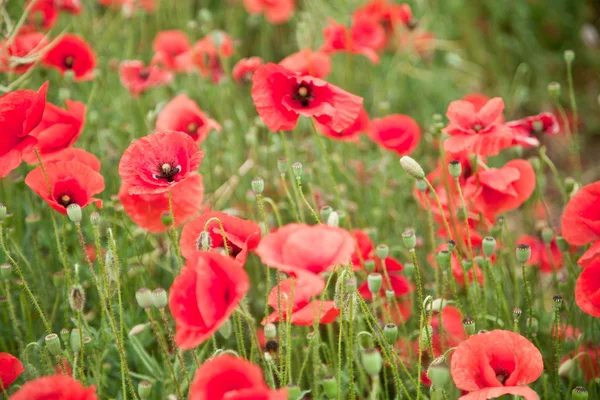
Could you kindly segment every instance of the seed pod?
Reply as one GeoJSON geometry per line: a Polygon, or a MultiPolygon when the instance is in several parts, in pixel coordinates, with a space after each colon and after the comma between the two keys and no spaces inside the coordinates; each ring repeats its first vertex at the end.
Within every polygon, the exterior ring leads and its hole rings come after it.
{"type": "Polygon", "coordinates": [[[446,270],[451,267],[450,266],[451,258],[451,254],[449,251],[445,250],[440,250],[442,251],[438,252],[437,259],[438,263],[442,269],[442,270],[446,270]]]}
{"type": "Polygon", "coordinates": [[[519,244],[516,249],[516,257],[519,262],[523,264],[529,261],[529,260],[531,256],[531,249],[529,245],[525,244],[519,244]]]}
{"type": "Polygon", "coordinates": [[[572,391],[572,400],[587,400],[589,396],[588,393],[587,389],[581,386],[576,386],[572,391]]]}
{"type": "Polygon", "coordinates": [[[264,328],[264,333],[266,338],[269,339],[274,339],[277,335],[277,329],[275,324],[271,323],[267,323],[264,328]]]}
{"type": "Polygon", "coordinates": [[[402,239],[404,244],[407,249],[414,249],[416,246],[416,236],[414,232],[415,231],[409,230],[402,233],[402,239]]]}
{"type": "Polygon", "coordinates": [[[544,243],[549,244],[551,243],[554,235],[554,233],[552,229],[547,227],[544,227],[541,232],[541,236],[544,243]]]}
{"type": "Polygon", "coordinates": [[[76,328],[71,330],[70,337],[70,341],[69,341],[71,349],[73,353],[77,353],[80,351],[82,343],[81,342],[81,333],[79,328],[76,328]]]}
{"type": "Polygon", "coordinates": [[[139,383],[138,388],[138,393],[141,399],[144,400],[149,399],[152,391],[152,385],[153,384],[148,381],[144,380],[139,383]]]}
{"type": "Polygon", "coordinates": [[[168,296],[166,290],[162,288],[158,288],[152,291],[152,297],[153,303],[156,308],[161,309],[167,306],[168,302],[168,296]]]}
{"type": "Polygon", "coordinates": [[[338,388],[336,379],[332,376],[327,376],[323,378],[322,383],[324,393],[329,399],[333,399],[337,397],[338,388]]]}
{"type": "Polygon", "coordinates": [[[149,309],[153,306],[152,294],[150,290],[146,288],[141,288],[136,291],[136,295],[135,296],[139,306],[145,309],[149,309]]]}
{"type": "Polygon", "coordinates": [[[45,337],[45,343],[48,350],[52,355],[58,355],[62,352],[60,339],[59,338],[57,334],[53,333],[51,333],[45,337]]]}
{"type": "Polygon", "coordinates": [[[92,224],[93,225],[97,227],[100,221],[100,215],[99,213],[94,211],[90,215],[90,220],[92,224]]]}
{"type": "Polygon", "coordinates": [[[376,247],[375,252],[376,255],[379,259],[384,260],[388,257],[389,253],[389,248],[388,246],[384,244],[381,244],[376,247]]]}
{"type": "Polygon", "coordinates": [[[488,258],[492,256],[495,251],[496,247],[496,240],[494,237],[488,236],[483,239],[482,246],[484,254],[488,258]]]}
{"type": "Polygon", "coordinates": [[[563,303],[563,297],[560,295],[558,294],[553,296],[553,306],[555,311],[560,311],[562,307],[563,303]]]}
{"type": "Polygon", "coordinates": [[[462,170],[462,166],[459,160],[452,160],[448,165],[448,170],[450,174],[453,178],[458,178],[461,176],[462,170]]]}
{"type": "Polygon", "coordinates": [[[374,348],[369,348],[371,349],[366,349],[362,351],[362,355],[361,360],[366,373],[371,377],[379,375],[382,368],[382,357],[379,351],[374,348]]]}
{"type": "Polygon", "coordinates": [[[566,62],[570,64],[571,63],[574,61],[575,57],[575,52],[572,50],[565,50],[564,53],[564,58],[566,62]]]}
{"type": "Polygon", "coordinates": [[[339,227],[340,223],[339,216],[337,212],[336,211],[332,211],[329,215],[327,219],[327,225],[335,227],[339,227]]]}
{"type": "Polygon", "coordinates": [[[447,250],[451,253],[455,250],[456,246],[456,242],[453,240],[449,240],[446,242],[447,246],[447,250]]]}
{"type": "Polygon", "coordinates": [[[446,358],[442,356],[433,360],[430,364],[427,370],[427,377],[432,381],[432,385],[436,387],[443,387],[449,382],[451,377],[449,369],[446,358]]]}
{"type": "Polygon", "coordinates": [[[64,328],[60,330],[60,337],[62,341],[66,343],[68,342],[70,337],[70,333],[68,329],[64,328]]]}
{"type": "Polygon", "coordinates": [[[81,221],[82,217],[82,212],[81,208],[78,204],[74,203],[67,205],[67,214],[70,220],[75,223],[79,223],[81,221]]]}
{"type": "Polygon", "coordinates": [[[467,317],[462,320],[462,322],[463,326],[467,334],[470,336],[474,334],[476,330],[475,320],[471,317],[467,317]]]}
{"type": "Polygon", "coordinates": [[[517,307],[516,307],[512,309],[513,318],[516,320],[517,320],[521,317],[522,313],[522,309],[517,307]]]}
{"type": "Polygon", "coordinates": [[[389,323],[385,325],[383,332],[385,338],[387,343],[391,346],[395,344],[398,338],[398,329],[396,325],[392,323],[389,323]]]}
{"type": "Polygon", "coordinates": [[[365,262],[365,269],[368,271],[366,272],[371,272],[375,271],[375,261],[373,260],[368,260],[366,261],[365,262]]]}
{"type": "Polygon", "coordinates": [[[298,162],[296,162],[292,164],[292,171],[296,179],[301,179],[303,170],[303,166],[302,163],[298,162]]]}
{"type": "Polygon", "coordinates": [[[561,90],[561,85],[557,82],[550,82],[547,87],[549,95],[553,98],[556,99],[560,96],[561,90]]]}
{"type": "Polygon", "coordinates": [[[370,292],[373,297],[375,297],[378,295],[382,285],[382,275],[378,273],[372,273],[368,275],[368,287],[370,292]]]}
{"type": "Polygon", "coordinates": [[[262,194],[264,190],[264,181],[262,178],[258,177],[257,177],[252,180],[251,185],[252,189],[255,194],[262,194]]]}

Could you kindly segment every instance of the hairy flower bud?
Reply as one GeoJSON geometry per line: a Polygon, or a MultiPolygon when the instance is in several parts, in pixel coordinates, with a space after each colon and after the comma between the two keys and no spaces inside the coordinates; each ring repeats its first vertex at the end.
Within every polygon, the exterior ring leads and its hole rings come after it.
{"type": "Polygon", "coordinates": [[[86,300],[85,290],[80,285],[76,285],[71,288],[69,295],[69,302],[71,309],[77,312],[82,312],[84,308],[86,300]]]}
{"type": "Polygon", "coordinates": [[[400,163],[405,172],[411,176],[416,179],[422,179],[426,177],[424,171],[418,162],[412,158],[408,156],[404,156],[400,159],[400,163]]]}

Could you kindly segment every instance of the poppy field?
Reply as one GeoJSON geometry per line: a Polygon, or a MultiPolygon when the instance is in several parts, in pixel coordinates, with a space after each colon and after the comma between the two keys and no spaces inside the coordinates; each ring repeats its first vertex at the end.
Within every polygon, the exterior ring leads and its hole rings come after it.
{"type": "Polygon", "coordinates": [[[0,400],[298,400],[302,399],[527,400],[600,400],[600,170],[597,165],[600,123],[600,8],[595,1],[337,0],[0,0],[0,400]]]}

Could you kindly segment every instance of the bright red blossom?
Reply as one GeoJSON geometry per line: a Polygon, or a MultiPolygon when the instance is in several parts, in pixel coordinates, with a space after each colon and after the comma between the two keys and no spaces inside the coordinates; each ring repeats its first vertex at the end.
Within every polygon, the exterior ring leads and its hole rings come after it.
{"type": "MultiPolygon", "coordinates": [[[[330,19],[329,24],[324,30],[323,34],[325,42],[319,51],[329,54],[344,51],[355,54],[360,54],[366,57],[373,63],[379,63],[379,56],[374,48],[368,46],[367,44],[371,44],[370,39],[373,37],[377,38],[379,35],[368,36],[362,37],[363,33],[367,28],[360,25],[353,29],[350,29],[344,25],[330,19]]],[[[372,24],[375,22],[368,19],[367,24],[372,24]]]]}
{"type": "Polygon", "coordinates": [[[299,116],[314,117],[316,121],[337,132],[342,131],[351,125],[357,118],[362,106],[363,99],[322,80],[308,75],[300,75],[275,64],[270,63],[256,70],[253,79],[252,96],[259,116],[271,131],[291,130],[296,126],[299,116]]]}
{"type": "Polygon", "coordinates": [[[183,132],[187,134],[198,143],[202,143],[207,137],[209,133],[213,129],[219,131],[223,128],[214,120],[207,117],[194,101],[184,94],[180,94],[171,100],[159,113],[156,122],[156,129],[159,131],[176,131],[183,132]]]}
{"type": "Polygon", "coordinates": [[[419,126],[411,117],[400,114],[394,114],[380,119],[374,119],[371,124],[371,128],[369,132],[369,137],[375,142],[386,149],[394,151],[400,155],[409,155],[416,147],[420,140],[421,132],[419,126]]]}
{"type": "Polygon", "coordinates": [[[549,135],[555,135],[560,131],[560,127],[554,114],[547,112],[545,112],[540,114],[513,121],[507,122],[506,125],[512,129],[514,137],[513,145],[520,145],[524,147],[534,147],[539,145],[539,140],[533,135],[543,133],[549,135]]]}
{"type": "Polygon", "coordinates": [[[413,17],[412,10],[408,4],[400,4],[391,2],[388,0],[371,0],[356,10],[353,15],[356,18],[365,16],[376,20],[385,28],[388,34],[392,34],[401,26],[411,28],[415,26],[416,22],[413,17]]]}
{"type": "Polygon", "coordinates": [[[202,76],[211,78],[213,83],[217,83],[226,75],[222,64],[222,60],[229,57],[233,54],[234,48],[232,39],[225,33],[221,31],[215,31],[195,43],[192,49],[192,59],[193,63],[198,69],[202,76]]]}
{"type": "Polygon", "coordinates": [[[119,70],[120,80],[123,86],[129,90],[134,95],[138,95],[150,88],[169,84],[173,78],[173,72],[162,70],[158,65],[145,66],[142,61],[134,60],[128,60],[121,62],[119,70]]]}
{"type": "Polygon", "coordinates": [[[23,366],[19,359],[15,357],[8,353],[0,353],[0,386],[6,390],[24,371],[23,366]]]}
{"type": "Polygon", "coordinates": [[[600,263],[595,263],[583,269],[577,280],[575,290],[575,299],[578,306],[586,313],[595,317],[600,317],[600,263]]]}
{"type": "Polygon", "coordinates": [[[43,61],[44,65],[57,69],[64,75],[66,71],[72,71],[75,81],[91,80],[93,77],[94,69],[96,65],[96,57],[93,51],[86,41],[79,36],[72,34],[65,34],[57,43],[52,46],[49,51],[44,54],[43,61]]]}
{"type": "Polygon", "coordinates": [[[314,51],[310,49],[303,49],[298,52],[290,55],[280,61],[279,65],[291,71],[297,72],[301,75],[310,75],[319,78],[324,78],[331,72],[331,61],[329,55],[320,51],[314,51]]]}
{"type": "Polygon", "coordinates": [[[244,58],[238,61],[233,68],[232,73],[233,80],[237,82],[251,82],[253,76],[257,69],[263,65],[263,60],[259,57],[251,57],[249,58],[244,58]]]}
{"type": "Polygon", "coordinates": [[[48,400],[52,399],[69,400],[98,400],[94,386],[86,388],[78,381],[67,375],[53,375],[51,376],[45,376],[26,383],[15,393],[11,396],[10,400],[48,400]]]}
{"type": "Polygon", "coordinates": [[[189,72],[193,68],[192,59],[191,46],[188,37],[183,31],[175,30],[170,30],[158,33],[155,38],[153,43],[153,47],[155,54],[152,60],[152,64],[158,64],[167,69],[179,72],[189,72]]]}
{"type": "Polygon", "coordinates": [[[450,305],[445,305],[441,312],[436,312],[432,318],[431,325],[433,329],[432,344],[434,354],[433,357],[438,357],[444,354],[445,351],[456,346],[467,338],[468,336],[465,331],[462,323],[463,317],[458,309],[450,305]],[[443,333],[440,332],[443,328],[443,333]]]}
{"type": "Polygon", "coordinates": [[[98,158],[94,155],[80,148],[69,147],[61,151],[54,153],[48,155],[44,157],[43,162],[46,163],[57,161],[76,161],[84,164],[91,168],[96,172],[100,172],[101,164],[98,158]]]}
{"type": "Polygon", "coordinates": [[[243,0],[244,7],[251,14],[257,14],[264,13],[266,20],[273,24],[280,24],[285,22],[290,19],[293,14],[295,7],[295,0],[243,0]]]}
{"type": "Polygon", "coordinates": [[[27,7],[33,3],[35,3],[30,10],[27,20],[21,31],[24,32],[31,32],[39,29],[42,30],[47,30],[53,27],[57,20],[59,15],[59,10],[56,6],[54,0],[28,0],[26,4],[27,7]]]}
{"type": "Polygon", "coordinates": [[[315,124],[317,131],[326,136],[334,140],[359,142],[358,136],[362,133],[366,133],[369,132],[371,124],[369,116],[365,110],[361,109],[355,121],[347,128],[339,132],[337,132],[328,127],[317,122],[315,124]]]}

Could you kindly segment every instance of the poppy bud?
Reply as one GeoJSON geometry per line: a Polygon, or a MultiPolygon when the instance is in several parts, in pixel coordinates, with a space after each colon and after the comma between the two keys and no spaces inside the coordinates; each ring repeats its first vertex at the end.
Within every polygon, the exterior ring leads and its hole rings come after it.
{"type": "Polygon", "coordinates": [[[4,220],[6,218],[7,214],[7,209],[5,205],[4,204],[0,204],[0,222],[4,220]]]}
{"type": "Polygon", "coordinates": [[[524,264],[528,261],[529,261],[531,254],[531,249],[529,245],[525,244],[519,244],[516,249],[516,257],[517,259],[520,263],[524,264]]]}
{"type": "Polygon", "coordinates": [[[327,221],[329,216],[333,211],[332,207],[327,205],[325,206],[323,206],[320,210],[321,219],[324,221],[327,221]]]}
{"type": "Polygon", "coordinates": [[[517,320],[521,317],[522,313],[522,309],[517,307],[516,307],[512,309],[513,318],[516,320],[517,320]]]}
{"type": "Polygon", "coordinates": [[[167,306],[168,302],[168,298],[166,290],[162,288],[158,288],[152,291],[152,297],[153,303],[156,308],[161,309],[167,306]]]}
{"type": "Polygon", "coordinates": [[[51,333],[45,337],[45,343],[47,348],[50,353],[54,355],[58,355],[62,352],[60,340],[57,334],[53,333],[51,333]]]}
{"type": "Polygon", "coordinates": [[[424,171],[418,162],[408,156],[404,156],[400,159],[400,163],[405,172],[411,176],[416,179],[422,179],[426,177],[424,171]]]}
{"type": "Polygon", "coordinates": [[[451,254],[448,250],[442,250],[438,252],[437,257],[437,261],[440,266],[443,270],[450,268],[451,254]]]}
{"type": "Polygon", "coordinates": [[[148,381],[144,380],[139,383],[138,388],[138,393],[141,399],[144,400],[149,399],[151,394],[152,388],[152,384],[148,381]]]}
{"type": "Polygon", "coordinates": [[[339,227],[339,216],[337,212],[336,211],[332,211],[328,217],[327,220],[327,225],[335,227],[339,227]]]}
{"type": "Polygon", "coordinates": [[[266,338],[269,339],[274,339],[277,335],[277,329],[275,324],[271,323],[267,323],[264,328],[264,333],[266,338]]]}
{"type": "Polygon", "coordinates": [[[433,329],[431,325],[427,325],[425,326],[424,326],[420,333],[420,343],[421,349],[424,349],[428,347],[432,340],[433,333],[433,329]]]}
{"type": "Polygon", "coordinates": [[[174,220],[169,212],[166,211],[162,213],[161,217],[161,221],[164,226],[169,227],[173,224],[174,220]]]}
{"type": "Polygon", "coordinates": [[[447,248],[449,252],[453,252],[455,250],[456,246],[456,242],[453,240],[449,240],[445,243],[447,244],[447,248]]]}
{"type": "Polygon", "coordinates": [[[86,300],[85,290],[80,285],[76,285],[71,288],[69,295],[69,302],[71,309],[77,312],[82,312],[84,308],[86,300]]]}
{"type": "Polygon", "coordinates": [[[145,309],[150,309],[153,303],[152,296],[152,294],[150,290],[146,288],[141,288],[136,291],[136,292],[135,296],[139,306],[145,309]]]}
{"type": "Polygon", "coordinates": [[[564,53],[564,57],[565,61],[569,64],[573,62],[575,58],[575,52],[572,50],[565,50],[564,53]]]}
{"type": "Polygon", "coordinates": [[[416,236],[414,232],[415,231],[409,230],[402,233],[402,239],[404,244],[407,249],[414,249],[416,246],[416,236]]]}
{"type": "Polygon", "coordinates": [[[366,260],[364,263],[365,268],[367,272],[373,272],[375,269],[375,261],[373,260],[366,260]]]}
{"type": "Polygon", "coordinates": [[[450,380],[450,371],[445,357],[441,356],[433,360],[430,364],[427,370],[427,376],[432,382],[433,386],[438,387],[444,387],[450,380]]]}
{"type": "Polygon", "coordinates": [[[261,178],[257,177],[253,179],[251,183],[252,190],[253,190],[255,194],[261,194],[264,190],[264,180],[261,178]]]}
{"type": "Polygon", "coordinates": [[[81,333],[79,328],[71,329],[69,341],[71,349],[73,353],[77,353],[80,351],[81,347],[81,333]]]}
{"type": "Polygon", "coordinates": [[[587,400],[589,395],[587,389],[581,386],[576,386],[572,391],[572,400],[587,400]]]}
{"type": "Polygon", "coordinates": [[[62,341],[66,343],[69,339],[69,337],[70,333],[68,329],[64,328],[60,330],[60,337],[62,341]]]}
{"type": "Polygon", "coordinates": [[[573,369],[575,365],[575,360],[573,359],[568,359],[562,363],[559,367],[558,374],[563,377],[568,377],[573,369]]]}
{"type": "Polygon", "coordinates": [[[297,400],[301,398],[302,394],[302,392],[299,386],[294,384],[289,384],[286,386],[287,394],[287,399],[290,400],[297,400]]]}
{"type": "Polygon", "coordinates": [[[212,247],[212,240],[209,233],[206,231],[202,231],[199,236],[196,242],[196,248],[199,250],[207,251],[211,249],[212,247]]]}
{"type": "Polygon", "coordinates": [[[531,332],[533,335],[537,334],[537,333],[539,329],[539,324],[538,320],[534,317],[531,317],[527,319],[527,326],[530,326],[531,328],[531,332]]]}
{"type": "Polygon", "coordinates": [[[392,323],[389,323],[385,325],[383,332],[387,343],[391,346],[395,344],[398,338],[398,329],[396,325],[392,323]]]}
{"type": "Polygon", "coordinates": [[[448,165],[448,170],[450,174],[453,178],[458,178],[461,176],[462,170],[462,166],[459,160],[452,160],[448,165]]]}
{"type": "Polygon", "coordinates": [[[569,250],[569,245],[566,241],[563,236],[557,236],[556,241],[558,247],[561,251],[565,252],[569,250]]]}
{"type": "Polygon", "coordinates": [[[90,220],[92,224],[92,225],[97,226],[99,222],[100,218],[100,214],[97,212],[92,212],[90,215],[90,220]]]}
{"type": "Polygon", "coordinates": [[[376,246],[375,253],[376,255],[379,259],[384,260],[388,257],[389,253],[389,248],[387,245],[383,244],[376,246]]]}
{"type": "Polygon", "coordinates": [[[488,236],[483,239],[482,246],[484,254],[488,258],[492,256],[495,251],[496,247],[496,240],[494,237],[488,236]]]}
{"type": "Polygon", "coordinates": [[[292,164],[292,169],[293,173],[297,180],[301,179],[303,170],[303,166],[300,162],[296,162],[292,164]]]}
{"type": "Polygon", "coordinates": [[[150,324],[146,323],[144,324],[138,324],[133,327],[128,333],[128,336],[135,336],[145,331],[147,327],[150,324]]]}
{"type": "Polygon", "coordinates": [[[368,276],[368,286],[369,290],[373,297],[376,297],[379,292],[381,288],[382,282],[382,275],[379,273],[370,273],[368,276]]]}
{"type": "Polygon", "coordinates": [[[426,191],[428,187],[426,183],[423,179],[417,179],[415,185],[419,191],[424,192],[426,191]]]}
{"type": "Polygon", "coordinates": [[[560,95],[561,91],[561,87],[559,83],[557,82],[552,82],[548,84],[548,92],[551,97],[555,99],[557,99],[560,95]]]}
{"type": "Polygon", "coordinates": [[[277,161],[277,167],[281,175],[285,175],[288,169],[288,162],[287,158],[279,158],[277,161]]]}
{"type": "Polygon", "coordinates": [[[366,373],[371,377],[379,375],[382,367],[382,357],[378,350],[374,348],[370,348],[362,351],[362,363],[366,373]]]}
{"type": "Polygon", "coordinates": [[[462,320],[462,322],[463,326],[467,334],[470,336],[474,334],[476,330],[475,320],[471,317],[467,317],[462,320]]]}
{"type": "Polygon", "coordinates": [[[3,264],[1,265],[0,266],[0,279],[7,280],[8,280],[11,278],[13,266],[9,264],[3,264]]]}
{"type": "Polygon", "coordinates": [[[395,296],[395,292],[393,289],[389,289],[385,291],[386,298],[388,303],[392,303],[393,300],[395,296]]]}
{"type": "Polygon", "coordinates": [[[337,392],[338,390],[336,378],[332,376],[327,376],[322,379],[322,384],[324,391],[324,393],[328,398],[333,399],[337,397],[337,392]]]}
{"type": "Polygon", "coordinates": [[[232,330],[232,324],[230,319],[227,319],[221,326],[218,330],[219,332],[223,337],[223,338],[227,339],[231,336],[232,330]]]}
{"type": "Polygon", "coordinates": [[[560,311],[562,307],[563,302],[563,298],[561,295],[557,294],[553,296],[553,306],[555,311],[560,311]]]}
{"type": "Polygon", "coordinates": [[[552,229],[547,227],[545,227],[542,229],[541,236],[544,243],[549,244],[551,243],[554,235],[554,233],[552,229]]]}

